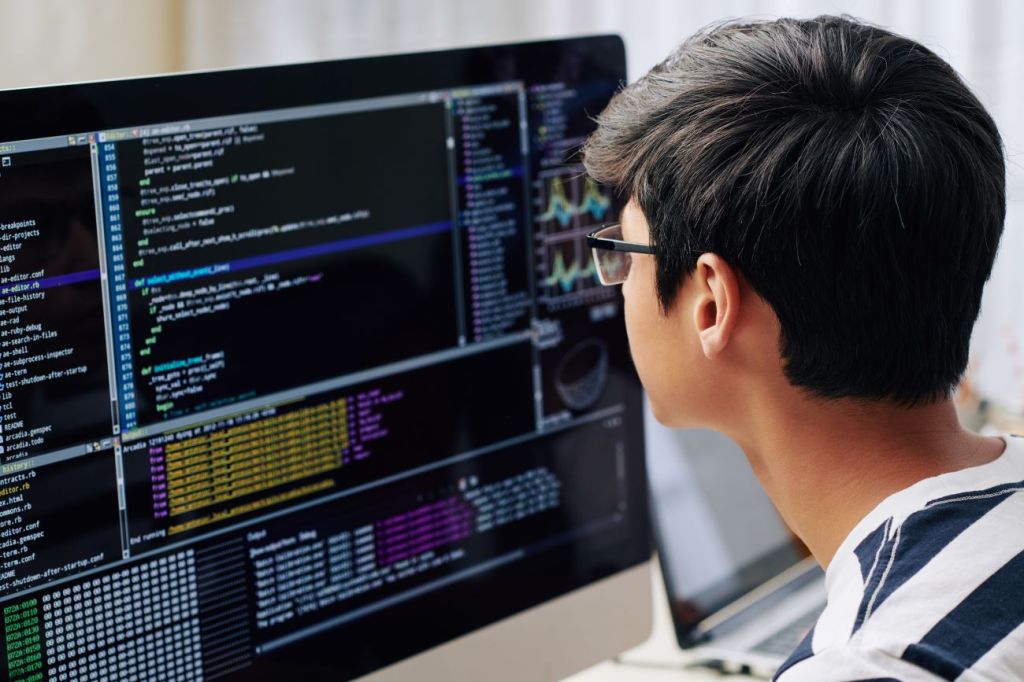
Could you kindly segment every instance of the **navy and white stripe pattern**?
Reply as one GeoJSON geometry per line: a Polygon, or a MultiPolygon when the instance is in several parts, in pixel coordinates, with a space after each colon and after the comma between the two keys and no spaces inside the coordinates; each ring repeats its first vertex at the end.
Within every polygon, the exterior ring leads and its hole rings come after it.
{"type": "Polygon", "coordinates": [[[813,630],[776,673],[777,682],[899,680],[907,682],[947,680],[976,681],[1024,680],[1024,440],[1008,436],[1006,450],[997,460],[984,465],[926,479],[887,498],[856,526],[837,552],[826,574],[828,605],[813,630]]]}

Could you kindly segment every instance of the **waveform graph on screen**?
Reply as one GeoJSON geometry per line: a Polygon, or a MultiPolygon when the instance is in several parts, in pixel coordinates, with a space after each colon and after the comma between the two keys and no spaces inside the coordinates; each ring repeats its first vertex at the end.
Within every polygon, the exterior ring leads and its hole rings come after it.
{"type": "Polygon", "coordinates": [[[545,246],[546,275],[542,280],[546,297],[550,300],[579,293],[599,285],[595,266],[582,240],[578,238],[547,242],[545,246]]]}
{"type": "Polygon", "coordinates": [[[611,210],[611,199],[598,185],[593,179],[580,173],[556,175],[542,181],[541,210],[538,217],[544,232],[549,234],[562,230],[577,230],[590,225],[595,225],[605,220],[611,210]]]}
{"type": "Polygon", "coordinates": [[[535,182],[535,233],[537,241],[537,280],[539,297],[546,305],[561,308],[589,304],[612,296],[614,292],[601,285],[586,240],[586,235],[603,223],[613,219],[613,203],[609,192],[584,173],[582,167],[575,166],[541,174],[535,182]]]}

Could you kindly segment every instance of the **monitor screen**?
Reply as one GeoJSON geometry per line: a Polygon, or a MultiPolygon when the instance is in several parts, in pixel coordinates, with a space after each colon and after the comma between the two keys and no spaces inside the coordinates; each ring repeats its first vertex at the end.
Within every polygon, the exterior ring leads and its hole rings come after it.
{"type": "Polygon", "coordinates": [[[353,678],[645,561],[649,555],[640,390],[629,360],[618,289],[599,286],[584,244],[586,232],[616,214],[615,197],[583,175],[578,148],[625,75],[622,43],[615,37],[593,38],[0,92],[0,391],[0,609],[0,668],[9,679],[281,679],[286,675],[353,678]]]}

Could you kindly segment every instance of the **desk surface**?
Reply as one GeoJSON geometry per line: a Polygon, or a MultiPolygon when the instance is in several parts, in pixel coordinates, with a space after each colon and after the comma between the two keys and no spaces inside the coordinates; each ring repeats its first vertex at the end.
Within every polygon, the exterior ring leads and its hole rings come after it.
{"type": "Polygon", "coordinates": [[[659,564],[656,559],[652,566],[653,629],[650,638],[641,645],[622,654],[620,662],[607,661],[568,678],[564,682],[655,682],[671,680],[677,682],[702,682],[730,680],[744,680],[751,682],[757,678],[738,675],[726,675],[707,669],[686,667],[697,660],[697,656],[679,649],[675,638],[659,564]]]}

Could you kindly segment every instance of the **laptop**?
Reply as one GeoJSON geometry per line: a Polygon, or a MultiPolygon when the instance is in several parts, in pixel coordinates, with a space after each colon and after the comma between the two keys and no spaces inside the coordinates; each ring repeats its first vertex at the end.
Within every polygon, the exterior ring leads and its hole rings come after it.
{"type": "Polygon", "coordinates": [[[792,535],[757,482],[742,451],[731,440],[715,432],[701,429],[671,430],[658,425],[647,410],[648,468],[651,490],[652,523],[678,646],[691,652],[700,662],[728,672],[769,678],[812,628],[825,605],[824,573],[800,542],[792,535]]]}

